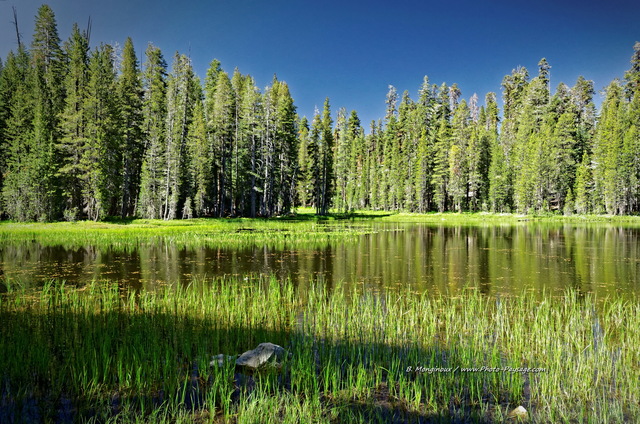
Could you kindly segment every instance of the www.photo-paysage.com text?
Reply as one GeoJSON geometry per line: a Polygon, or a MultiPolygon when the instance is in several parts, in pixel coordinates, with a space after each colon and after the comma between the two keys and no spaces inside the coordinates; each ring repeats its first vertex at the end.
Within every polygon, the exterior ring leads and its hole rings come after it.
{"type": "Polygon", "coordinates": [[[466,367],[445,368],[429,367],[415,366],[417,367],[408,366],[404,372],[411,373],[409,372],[430,374],[435,373],[445,373],[468,372],[480,372],[493,373],[497,372],[522,373],[536,373],[547,372],[546,368],[512,367],[485,367],[487,366],[464,368],[466,367]]]}

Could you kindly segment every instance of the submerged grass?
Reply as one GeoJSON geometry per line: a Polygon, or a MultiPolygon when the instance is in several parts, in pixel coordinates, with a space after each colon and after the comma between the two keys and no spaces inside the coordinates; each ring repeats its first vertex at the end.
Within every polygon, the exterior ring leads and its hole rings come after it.
{"type": "Polygon", "coordinates": [[[348,292],[339,286],[330,291],[315,283],[301,293],[290,282],[264,278],[249,279],[217,279],[206,285],[176,286],[153,292],[127,292],[115,284],[96,282],[79,290],[54,281],[37,291],[15,288],[0,297],[0,422],[47,421],[108,422],[216,422],[250,423],[289,422],[320,423],[360,422],[503,422],[513,408],[522,404],[529,412],[528,422],[628,422],[640,420],[640,350],[640,304],[613,297],[599,302],[570,290],[562,299],[543,295],[543,299],[486,297],[473,289],[458,297],[348,292]],[[220,367],[209,367],[212,354],[236,355],[267,341],[283,345],[291,354],[280,367],[269,367],[252,375],[240,374],[231,360],[220,367]]]}

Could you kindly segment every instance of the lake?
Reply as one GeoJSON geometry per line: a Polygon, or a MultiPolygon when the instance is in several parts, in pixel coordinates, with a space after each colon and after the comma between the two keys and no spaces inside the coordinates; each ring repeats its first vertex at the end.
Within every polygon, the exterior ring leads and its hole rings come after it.
{"type": "MultiPolygon", "coordinates": [[[[192,282],[194,278],[203,281],[214,276],[239,276],[261,274],[274,274],[281,278],[291,278],[296,285],[303,287],[318,278],[330,287],[339,284],[369,291],[401,290],[418,292],[425,291],[453,295],[469,286],[488,294],[519,295],[526,289],[539,294],[546,290],[561,295],[567,287],[604,296],[616,292],[634,296],[640,293],[640,229],[629,226],[603,223],[577,224],[534,222],[463,225],[438,225],[431,223],[374,222],[362,224],[371,226],[373,233],[360,235],[354,240],[328,242],[322,246],[298,247],[294,244],[279,248],[258,246],[237,248],[183,247],[158,239],[157,243],[126,249],[90,246],[68,249],[58,246],[43,246],[36,241],[4,244],[0,249],[0,274],[5,280],[22,282],[28,286],[36,286],[51,278],[64,279],[69,283],[82,285],[92,280],[115,280],[132,287],[152,290],[159,285],[192,282]]],[[[349,225],[335,222],[327,225],[349,225]]]]}

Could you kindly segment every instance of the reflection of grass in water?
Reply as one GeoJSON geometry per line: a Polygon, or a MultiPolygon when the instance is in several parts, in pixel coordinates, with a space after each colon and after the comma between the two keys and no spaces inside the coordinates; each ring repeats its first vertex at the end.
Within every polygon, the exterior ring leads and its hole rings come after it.
{"type": "Polygon", "coordinates": [[[454,298],[415,295],[346,293],[341,287],[328,292],[317,284],[298,294],[291,283],[259,279],[217,279],[211,285],[197,284],[185,289],[178,285],[153,292],[125,292],[111,283],[95,283],[78,290],[53,282],[37,292],[10,286],[0,300],[0,379],[3,403],[0,409],[0,421],[12,414],[51,421],[65,412],[77,420],[120,421],[143,419],[147,421],[327,422],[503,421],[509,410],[522,403],[536,422],[617,422],[638,420],[640,311],[638,303],[611,298],[596,306],[592,297],[582,298],[572,291],[562,298],[547,296],[540,302],[527,298],[488,298],[473,290],[454,298]],[[249,377],[240,387],[231,362],[220,368],[208,368],[209,357],[215,353],[238,354],[266,340],[279,344],[291,351],[281,370],[270,368],[249,377]],[[545,372],[462,372],[461,368],[479,367],[544,368],[545,372]],[[457,372],[435,372],[430,368],[458,368],[457,372]],[[406,372],[408,367],[424,367],[417,372],[406,372]]]}

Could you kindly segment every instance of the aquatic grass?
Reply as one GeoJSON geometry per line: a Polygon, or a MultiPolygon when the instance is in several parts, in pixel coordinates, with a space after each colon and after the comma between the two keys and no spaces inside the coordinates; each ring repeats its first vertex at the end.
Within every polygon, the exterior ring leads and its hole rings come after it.
{"type": "Polygon", "coordinates": [[[0,245],[27,243],[37,243],[43,246],[62,246],[68,249],[90,246],[108,248],[118,251],[127,251],[143,245],[153,245],[161,243],[179,247],[223,247],[234,248],[255,246],[282,247],[291,245],[300,246],[319,246],[336,241],[356,240],[358,236],[373,231],[362,224],[355,223],[339,224],[315,220],[293,221],[242,218],[232,219],[203,219],[165,221],[161,220],[133,220],[125,222],[95,222],[91,221],[44,223],[22,223],[0,222],[0,245]]]}
{"type": "Polygon", "coordinates": [[[142,219],[108,222],[81,221],[77,222],[30,223],[0,222],[0,246],[37,243],[43,246],[61,246],[68,249],[91,246],[112,249],[116,251],[128,251],[140,246],[162,243],[173,246],[188,248],[199,247],[241,248],[252,246],[283,247],[289,246],[308,247],[323,246],[333,242],[356,241],[359,236],[377,231],[370,223],[419,223],[445,225],[509,225],[554,224],[565,223],[572,224],[623,225],[629,227],[640,227],[640,217],[630,216],[584,215],[567,217],[558,215],[540,216],[482,213],[433,213],[421,214],[372,211],[357,211],[347,214],[335,214],[329,217],[317,217],[307,212],[279,219],[243,218],[201,218],[171,221],[142,219]]]}
{"type": "Polygon", "coordinates": [[[94,282],[81,289],[51,280],[38,290],[15,287],[0,297],[0,420],[34,410],[44,421],[53,420],[64,409],[78,422],[411,422],[426,421],[503,422],[512,409],[521,404],[529,411],[531,422],[632,422],[640,417],[638,382],[640,378],[640,307],[637,301],[613,297],[602,300],[570,290],[563,297],[543,296],[496,297],[469,289],[454,297],[427,293],[409,294],[364,292],[339,286],[329,290],[318,280],[301,292],[290,282],[257,276],[253,278],[219,278],[206,283],[195,281],[188,287],[177,284],[153,291],[135,291],[111,282],[94,282]],[[265,341],[281,344],[290,353],[279,366],[244,375],[229,360],[220,367],[208,365],[213,354],[237,355],[265,341]]]}

